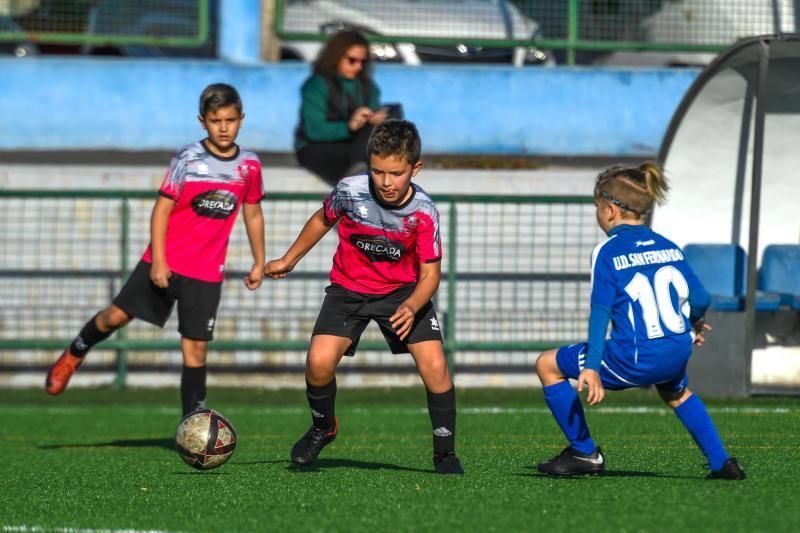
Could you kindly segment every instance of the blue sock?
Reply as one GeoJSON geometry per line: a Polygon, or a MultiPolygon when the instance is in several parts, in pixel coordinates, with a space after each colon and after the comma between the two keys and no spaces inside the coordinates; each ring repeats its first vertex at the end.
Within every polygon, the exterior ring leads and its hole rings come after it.
{"type": "Polygon", "coordinates": [[[674,410],[679,419],[687,429],[702,452],[708,460],[710,470],[715,471],[721,469],[724,463],[729,457],[713,422],[705,406],[698,396],[694,394],[674,410]]]}
{"type": "Polygon", "coordinates": [[[586,422],[584,412],[579,397],[568,381],[566,380],[557,384],[543,387],[546,403],[573,449],[585,454],[592,454],[596,447],[592,439],[586,422]]]}

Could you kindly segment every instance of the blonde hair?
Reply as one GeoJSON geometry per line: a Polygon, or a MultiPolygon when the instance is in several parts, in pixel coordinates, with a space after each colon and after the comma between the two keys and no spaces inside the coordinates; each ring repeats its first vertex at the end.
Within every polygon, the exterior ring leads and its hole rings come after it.
{"type": "Polygon", "coordinates": [[[636,167],[613,166],[599,174],[596,180],[594,192],[595,200],[604,200],[618,206],[623,212],[623,218],[626,212],[633,213],[638,218],[648,215],[652,210],[654,204],[660,205],[664,203],[669,188],[666,177],[657,164],[648,161],[636,167]]]}

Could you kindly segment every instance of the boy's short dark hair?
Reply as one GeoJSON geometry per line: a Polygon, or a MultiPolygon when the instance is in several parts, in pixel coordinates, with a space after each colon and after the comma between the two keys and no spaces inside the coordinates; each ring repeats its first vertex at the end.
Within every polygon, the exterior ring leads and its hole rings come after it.
{"type": "Polygon", "coordinates": [[[377,125],[369,137],[367,149],[368,155],[389,156],[397,156],[405,158],[409,164],[414,165],[421,159],[421,138],[415,125],[411,122],[406,120],[388,119],[377,125]]]}
{"type": "Polygon", "coordinates": [[[239,94],[233,86],[223,83],[215,83],[206,87],[201,94],[199,102],[199,113],[203,118],[210,112],[222,107],[234,105],[240,115],[242,112],[242,102],[239,94]]]}

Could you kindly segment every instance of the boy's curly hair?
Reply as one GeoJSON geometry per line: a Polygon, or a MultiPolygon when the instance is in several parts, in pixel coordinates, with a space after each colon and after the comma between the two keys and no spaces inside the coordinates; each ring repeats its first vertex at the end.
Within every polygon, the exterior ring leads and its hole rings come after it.
{"type": "Polygon", "coordinates": [[[421,159],[421,139],[416,127],[411,121],[395,119],[387,119],[375,127],[368,140],[367,151],[369,155],[404,157],[409,164],[414,165],[421,159]]]}

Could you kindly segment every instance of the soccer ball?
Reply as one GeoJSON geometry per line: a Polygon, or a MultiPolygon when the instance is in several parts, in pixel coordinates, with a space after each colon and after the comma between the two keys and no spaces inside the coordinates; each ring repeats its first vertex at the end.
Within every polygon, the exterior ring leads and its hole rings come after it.
{"type": "Polygon", "coordinates": [[[178,425],[176,432],[176,448],[181,458],[188,464],[196,469],[205,470],[216,468],[227,462],[234,453],[237,443],[236,433],[232,424],[219,412],[209,409],[199,409],[185,416],[178,425]]]}

